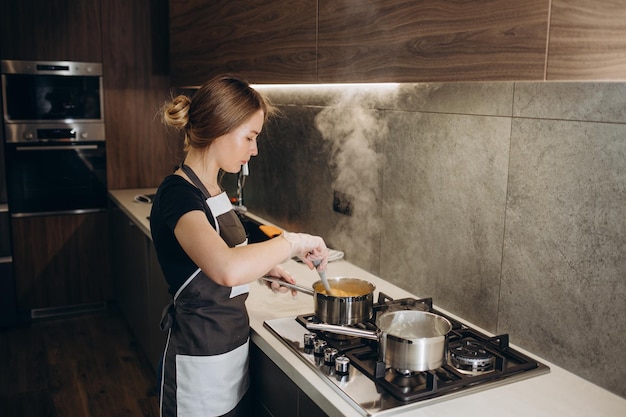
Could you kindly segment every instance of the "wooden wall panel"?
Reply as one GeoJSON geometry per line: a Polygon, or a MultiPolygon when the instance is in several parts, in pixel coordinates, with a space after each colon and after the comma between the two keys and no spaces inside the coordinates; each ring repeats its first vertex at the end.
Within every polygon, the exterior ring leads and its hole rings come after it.
{"type": "Polygon", "coordinates": [[[547,66],[547,80],[626,80],[626,0],[552,0],[552,9],[547,66]]]}
{"type": "Polygon", "coordinates": [[[0,0],[0,54],[3,59],[26,60],[66,60],[96,62],[102,62],[101,35],[101,0],[86,0],[82,1],[62,0],[0,0]]]}
{"type": "Polygon", "coordinates": [[[362,2],[320,0],[318,66],[319,82],[383,82],[517,80],[542,80],[544,75],[549,0],[455,0],[449,1],[377,0],[362,2]]]}
{"type": "Polygon", "coordinates": [[[102,62],[100,6],[100,1],[50,0],[46,1],[32,0],[0,0],[0,54],[3,59],[73,61],[102,62]]]}
{"type": "Polygon", "coordinates": [[[273,83],[316,82],[316,56],[315,52],[317,0],[275,0],[271,2],[259,0],[204,1],[192,0],[171,0],[170,5],[170,62],[173,86],[198,86],[216,72],[236,72],[254,83],[273,83]]]}
{"type": "Polygon", "coordinates": [[[178,141],[175,134],[169,134],[157,115],[160,107],[170,96],[168,65],[167,10],[167,0],[140,0],[134,1],[108,0],[102,4],[103,37],[107,40],[103,48],[103,55],[107,149],[108,189],[153,187],[158,185],[180,159],[182,142],[178,141]]]}

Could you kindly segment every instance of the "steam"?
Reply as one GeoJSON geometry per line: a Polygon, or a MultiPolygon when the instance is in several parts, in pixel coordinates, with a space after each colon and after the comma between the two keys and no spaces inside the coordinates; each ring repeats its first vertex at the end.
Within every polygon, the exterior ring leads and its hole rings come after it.
{"type": "Polygon", "coordinates": [[[334,104],[323,109],[315,118],[315,124],[325,141],[333,175],[332,188],[349,196],[352,201],[352,216],[341,216],[331,238],[333,243],[348,253],[347,245],[352,249],[348,252],[367,254],[371,252],[371,244],[380,233],[381,225],[380,216],[382,181],[382,172],[385,162],[385,158],[382,152],[382,144],[387,140],[389,131],[387,122],[380,110],[376,110],[371,100],[377,101],[375,96],[381,93],[390,95],[389,89],[385,89],[380,92],[363,91],[363,87],[354,87],[349,91],[345,86],[334,104]],[[352,229],[353,233],[344,233],[352,229]]]}

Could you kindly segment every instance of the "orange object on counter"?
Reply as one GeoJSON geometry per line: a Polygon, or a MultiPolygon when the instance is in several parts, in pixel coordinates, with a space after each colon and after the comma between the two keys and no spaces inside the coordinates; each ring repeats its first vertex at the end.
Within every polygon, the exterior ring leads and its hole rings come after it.
{"type": "Polygon", "coordinates": [[[259,228],[264,234],[271,238],[278,237],[281,233],[282,235],[283,230],[277,227],[268,225],[260,225],[259,228]]]}

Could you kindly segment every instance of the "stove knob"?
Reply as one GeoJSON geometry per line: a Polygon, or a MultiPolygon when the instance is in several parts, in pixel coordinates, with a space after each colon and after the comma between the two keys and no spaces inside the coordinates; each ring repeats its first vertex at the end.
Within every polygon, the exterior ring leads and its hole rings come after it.
{"type": "Polygon", "coordinates": [[[335,348],[330,347],[325,349],[324,350],[324,362],[329,365],[332,365],[335,361],[336,358],[338,354],[338,350],[335,348]]]}
{"type": "Polygon", "coordinates": [[[316,340],[314,343],[314,354],[317,356],[323,356],[324,349],[326,348],[327,344],[327,342],[323,340],[316,340]]]}
{"type": "Polygon", "coordinates": [[[304,347],[307,348],[311,348],[311,350],[314,346],[315,340],[317,339],[317,335],[314,333],[305,333],[304,336],[304,347]]]}
{"type": "Polygon", "coordinates": [[[336,374],[340,375],[344,375],[348,374],[349,370],[350,363],[350,359],[344,356],[340,356],[335,359],[335,370],[336,374]]]}

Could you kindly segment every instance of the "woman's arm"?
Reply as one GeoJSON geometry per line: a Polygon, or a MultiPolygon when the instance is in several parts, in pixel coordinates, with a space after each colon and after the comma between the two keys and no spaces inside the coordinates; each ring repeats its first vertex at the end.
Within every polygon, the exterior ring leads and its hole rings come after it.
{"type": "Polygon", "coordinates": [[[258,279],[284,260],[292,255],[292,246],[288,240],[281,236],[264,242],[231,248],[226,244],[207,220],[205,212],[194,210],[183,215],[177,223],[174,229],[175,236],[189,257],[201,268],[204,273],[218,284],[231,287],[248,283],[258,279]]]}

